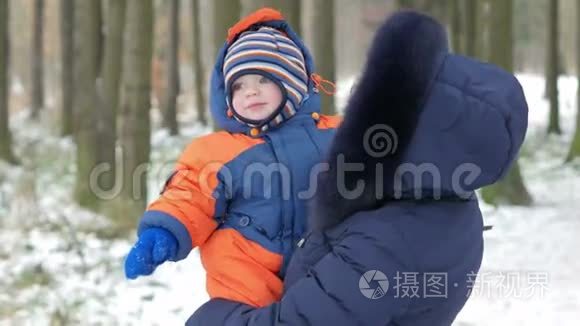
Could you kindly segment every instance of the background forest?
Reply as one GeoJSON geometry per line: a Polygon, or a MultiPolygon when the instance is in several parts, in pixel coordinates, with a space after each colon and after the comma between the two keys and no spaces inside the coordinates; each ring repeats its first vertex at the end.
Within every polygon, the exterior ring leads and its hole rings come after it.
{"type": "Polygon", "coordinates": [[[528,135],[518,161],[504,180],[479,192],[486,223],[494,228],[486,234],[486,250],[477,288],[455,324],[460,325],[575,325],[580,318],[580,261],[575,253],[580,244],[580,84],[580,0],[159,0],[0,0],[0,244],[0,325],[143,325],[179,325],[206,299],[204,275],[196,250],[183,262],[162,265],[153,277],[125,281],[121,262],[135,238],[135,227],[147,203],[156,197],[173,168],[178,155],[191,139],[215,130],[208,107],[209,77],[218,48],[223,44],[228,28],[243,16],[265,5],[279,9],[313,52],[317,73],[337,84],[335,96],[323,95],[322,110],[329,114],[340,114],[362,67],[374,31],[389,14],[399,8],[413,8],[431,14],[448,27],[452,51],[496,64],[514,72],[524,87],[530,110],[528,135]]]}

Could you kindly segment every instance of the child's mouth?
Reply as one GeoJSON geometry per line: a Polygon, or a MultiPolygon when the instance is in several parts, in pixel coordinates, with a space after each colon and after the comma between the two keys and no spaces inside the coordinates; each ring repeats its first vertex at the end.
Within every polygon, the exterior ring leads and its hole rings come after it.
{"type": "Polygon", "coordinates": [[[246,107],[246,110],[257,110],[262,109],[265,104],[266,106],[266,103],[255,103],[253,104],[252,104],[246,107]]]}

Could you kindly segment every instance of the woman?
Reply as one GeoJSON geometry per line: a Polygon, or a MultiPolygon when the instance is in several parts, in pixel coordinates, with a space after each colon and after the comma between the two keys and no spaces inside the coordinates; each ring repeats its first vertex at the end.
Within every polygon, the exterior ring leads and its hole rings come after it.
{"type": "Polygon", "coordinates": [[[281,301],[260,309],[225,300],[213,300],[202,306],[188,321],[188,325],[450,325],[466,302],[482,260],[483,248],[483,221],[474,190],[496,182],[507,172],[523,141],[527,127],[527,105],[520,85],[514,76],[494,66],[449,53],[444,27],[428,16],[404,10],[392,16],[379,29],[371,48],[365,70],[348,104],[344,120],[337,132],[328,156],[329,170],[320,176],[310,221],[310,232],[298,245],[285,277],[285,292],[281,301]],[[376,131],[386,138],[376,138],[376,131]]]}

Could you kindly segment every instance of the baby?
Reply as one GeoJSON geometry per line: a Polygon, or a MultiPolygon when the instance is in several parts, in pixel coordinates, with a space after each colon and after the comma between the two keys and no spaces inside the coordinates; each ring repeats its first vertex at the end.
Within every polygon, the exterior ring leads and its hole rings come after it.
{"type": "Polygon", "coordinates": [[[185,258],[194,247],[199,247],[202,263],[207,272],[207,290],[211,298],[225,298],[258,307],[265,306],[280,299],[283,291],[283,279],[287,264],[306,227],[306,197],[298,194],[309,190],[314,166],[322,161],[339,121],[337,117],[320,116],[319,76],[315,75],[311,56],[300,39],[276,10],[264,8],[241,20],[229,30],[227,42],[219,52],[212,76],[211,95],[211,109],[215,120],[223,130],[195,139],[182,154],[159,199],[150,204],[140,222],[137,242],[129,253],[125,263],[125,271],[128,278],[151,274],[157,266],[168,260],[177,261],[185,258]]]}

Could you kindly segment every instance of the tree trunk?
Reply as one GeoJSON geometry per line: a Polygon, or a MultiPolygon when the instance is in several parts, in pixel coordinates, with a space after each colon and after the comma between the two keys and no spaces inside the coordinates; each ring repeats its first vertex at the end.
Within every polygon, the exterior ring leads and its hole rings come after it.
{"type": "Polygon", "coordinates": [[[96,48],[97,54],[96,66],[95,70],[97,73],[97,79],[102,77],[101,73],[103,72],[102,63],[103,65],[104,51],[104,32],[102,27],[104,26],[103,7],[104,0],[96,0],[99,4],[95,8],[96,11],[95,14],[99,28],[97,40],[97,44],[96,48]]]}
{"type": "Polygon", "coordinates": [[[75,197],[80,205],[92,209],[96,209],[98,205],[97,189],[90,182],[91,173],[98,164],[98,136],[97,127],[98,116],[96,87],[98,52],[98,41],[100,30],[97,7],[101,6],[99,1],[81,1],[77,2],[78,25],[77,52],[78,56],[75,67],[76,75],[76,88],[75,99],[77,127],[75,131],[77,150],[77,173],[75,189],[75,197]]]}
{"type": "Polygon", "coordinates": [[[34,0],[33,32],[31,48],[31,56],[32,60],[31,65],[31,81],[32,85],[31,100],[31,117],[36,120],[39,116],[40,111],[44,105],[44,91],[43,87],[44,85],[43,81],[44,77],[43,66],[43,36],[44,14],[44,0],[34,0]]]}
{"type": "Polygon", "coordinates": [[[448,5],[450,24],[451,37],[453,52],[456,53],[463,54],[465,50],[463,46],[464,41],[463,36],[464,36],[462,23],[461,18],[462,17],[461,13],[460,0],[448,0],[448,5]]]}
{"type": "Polygon", "coordinates": [[[478,23],[478,1],[474,0],[470,0],[468,1],[464,1],[465,20],[464,45],[464,51],[465,55],[472,57],[478,57],[477,49],[477,45],[478,33],[477,29],[478,23]]]}
{"type": "Polygon", "coordinates": [[[226,40],[228,29],[234,25],[239,20],[240,14],[240,1],[222,0],[211,1],[213,16],[213,38],[214,44],[212,54],[213,54],[212,58],[216,57],[219,50],[226,40]]]}
{"type": "Polygon", "coordinates": [[[548,129],[548,133],[552,133],[561,134],[561,130],[559,122],[558,80],[559,70],[559,31],[558,33],[559,16],[558,12],[559,4],[559,0],[550,0],[548,14],[549,14],[548,21],[547,46],[546,45],[547,55],[546,80],[546,92],[549,98],[550,108],[548,129]]]}
{"type": "Polygon", "coordinates": [[[577,86],[577,101],[576,126],[574,135],[568,155],[566,159],[567,162],[571,161],[576,158],[580,156],[580,1],[576,1],[577,18],[576,21],[576,59],[577,79],[579,82],[577,86]]]}
{"type": "Polygon", "coordinates": [[[4,160],[13,163],[17,163],[12,152],[12,139],[9,127],[9,108],[10,82],[10,59],[9,16],[9,0],[0,0],[0,160],[4,160]]]}
{"type": "Polygon", "coordinates": [[[481,60],[488,61],[490,60],[489,56],[491,46],[490,35],[492,29],[493,19],[491,11],[491,5],[490,0],[479,0],[474,4],[476,11],[476,24],[475,28],[477,31],[477,36],[475,39],[475,49],[476,57],[481,60]]]}
{"type": "Polygon", "coordinates": [[[275,9],[281,12],[287,21],[294,30],[298,33],[300,33],[300,0],[241,0],[241,17],[245,16],[257,10],[264,7],[270,7],[275,9]]]}
{"type": "MultiPolygon", "coordinates": [[[[321,0],[319,1],[307,1],[302,4],[303,33],[305,42],[311,51],[314,59],[316,69],[315,73],[317,73],[327,80],[334,81],[336,77],[335,72],[334,21],[334,4],[333,0],[321,0]]],[[[321,90],[321,113],[331,115],[336,113],[334,95],[328,95],[321,90]]]]}
{"type": "MultiPolygon", "coordinates": [[[[283,1],[278,5],[286,20],[293,29],[300,35],[302,35],[301,24],[301,0],[295,0],[293,1],[283,1]]],[[[334,17],[334,14],[331,16],[334,17]]]]}
{"type": "Polygon", "coordinates": [[[204,85],[204,72],[202,60],[201,41],[200,19],[199,0],[191,0],[191,9],[192,45],[192,62],[194,77],[194,93],[196,97],[195,107],[196,106],[198,120],[201,124],[206,125],[208,124],[207,111],[208,106],[206,98],[206,93],[204,85]]]}
{"type": "Polygon", "coordinates": [[[117,130],[117,120],[120,103],[120,89],[123,67],[123,52],[126,6],[126,0],[109,0],[107,9],[104,44],[104,58],[101,66],[102,70],[101,74],[102,78],[99,89],[100,106],[102,125],[99,131],[101,143],[99,156],[101,163],[106,163],[109,167],[108,171],[102,175],[101,186],[108,191],[114,187],[116,178],[116,174],[115,151],[118,131],[117,130]]]}
{"type": "Polygon", "coordinates": [[[489,57],[490,61],[508,71],[513,72],[513,0],[490,0],[491,10],[490,19],[491,17],[490,26],[490,43],[494,45],[494,51],[490,52],[489,57]]]}
{"type": "Polygon", "coordinates": [[[167,97],[164,102],[164,126],[169,129],[171,135],[177,135],[179,132],[177,118],[177,101],[180,91],[179,64],[178,52],[179,50],[179,18],[180,0],[170,0],[170,16],[168,22],[169,43],[167,61],[167,97]]]}
{"type": "Polygon", "coordinates": [[[147,167],[150,155],[150,121],[149,114],[151,106],[150,98],[151,88],[151,66],[153,51],[153,27],[154,21],[153,0],[127,0],[127,12],[125,64],[123,84],[122,124],[121,135],[123,188],[118,199],[118,205],[114,215],[115,220],[122,226],[133,226],[145,208],[147,199],[147,167]]]}
{"type": "MultiPolygon", "coordinates": [[[[217,0],[211,1],[210,5],[212,14],[212,40],[213,46],[211,58],[216,58],[218,50],[225,44],[228,29],[238,21],[240,16],[240,4],[239,0],[217,0]]],[[[212,69],[213,69],[213,64],[211,67],[207,67],[206,75],[209,76],[212,69]]],[[[218,128],[214,120],[213,124],[214,130],[217,130],[218,128]]]]}
{"type": "MultiPolygon", "coordinates": [[[[490,51],[490,62],[491,62],[513,73],[513,0],[491,0],[491,16],[490,44],[494,45],[493,51],[490,51]]],[[[526,188],[521,175],[518,161],[516,161],[508,173],[505,178],[490,186],[486,187],[482,190],[482,197],[487,203],[494,204],[499,204],[504,203],[516,205],[530,205],[533,201],[526,188]]]]}
{"type": "Polygon", "coordinates": [[[398,0],[399,7],[403,8],[407,8],[417,10],[428,14],[432,16],[442,23],[444,24],[451,17],[447,17],[447,4],[445,1],[423,0],[398,0]]]}
{"type": "Polygon", "coordinates": [[[483,188],[482,193],[482,198],[486,203],[496,205],[504,204],[513,205],[527,206],[532,204],[533,200],[526,188],[523,182],[518,161],[516,161],[506,176],[500,181],[493,185],[483,188]]]}
{"type": "Polygon", "coordinates": [[[61,64],[62,68],[61,79],[61,94],[62,98],[61,125],[61,132],[62,136],[72,135],[74,127],[74,90],[75,86],[74,77],[74,22],[75,0],[60,0],[60,24],[61,46],[61,64]]]}

